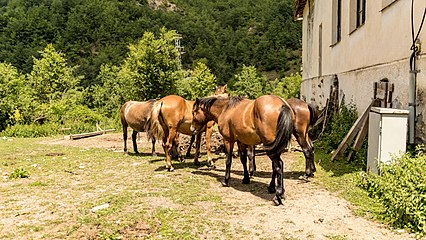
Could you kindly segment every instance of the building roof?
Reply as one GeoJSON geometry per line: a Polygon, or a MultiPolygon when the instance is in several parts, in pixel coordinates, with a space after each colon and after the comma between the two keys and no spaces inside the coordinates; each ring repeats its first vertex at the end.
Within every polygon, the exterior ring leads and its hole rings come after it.
{"type": "Polygon", "coordinates": [[[301,17],[303,17],[303,11],[306,4],[307,0],[294,0],[294,18],[297,19],[301,17]]]}

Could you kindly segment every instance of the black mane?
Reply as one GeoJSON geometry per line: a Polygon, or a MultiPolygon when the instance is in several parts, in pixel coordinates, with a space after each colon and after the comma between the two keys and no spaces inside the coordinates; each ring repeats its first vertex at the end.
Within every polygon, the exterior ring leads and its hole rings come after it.
{"type": "Polygon", "coordinates": [[[206,110],[210,110],[210,109],[214,103],[218,100],[224,99],[228,99],[228,107],[231,108],[235,107],[237,105],[243,100],[246,98],[242,96],[233,96],[228,98],[220,97],[207,97],[198,99],[198,103],[197,100],[193,108],[201,106],[202,105],[206,110]]]}

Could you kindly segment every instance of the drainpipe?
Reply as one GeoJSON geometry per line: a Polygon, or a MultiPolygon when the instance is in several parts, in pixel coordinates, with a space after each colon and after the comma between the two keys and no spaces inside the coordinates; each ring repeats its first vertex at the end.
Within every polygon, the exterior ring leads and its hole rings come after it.
{"type": "Polygon", "coordinates": [[[416,76],[417,72],[415,69],[415,53],[414,51],[410,58],[410,62],[409,83],[408,104],[409,108],[408,123],[409,133],[408,142],[411,146],[415,143],[415,133],[416,111],[416,76]],[[414,64],[410,63],[414,62],[414,64]]]}
{"type": "Polygon", "coordinates": [[[425,19],[426,13],[426,6],[423,12],[423,16],[417,33],[415,36],[414,25],[414,0],[411,0],[411,26],[412,44],[410,50],[412,50],[412,54],[411,54],[409,62],[410,66],[409,79],[409,103],[408,101],[409,109],[408,123],[409,133],[408,142],[411,146],[415,144],[415,134],[416,112],[416,77],[418,72],[419,72],[416,68],[416,55],[420,53],[420,42],[418,41],[418,37],[420,33],[425,19]]]}

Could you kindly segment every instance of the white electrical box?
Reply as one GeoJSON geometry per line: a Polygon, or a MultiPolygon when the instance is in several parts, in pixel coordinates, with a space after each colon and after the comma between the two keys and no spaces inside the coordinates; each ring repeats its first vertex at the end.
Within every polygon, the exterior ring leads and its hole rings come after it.
{"type": "Polygon", "coordinates": [[[407,130],[408,110],[394,109],[388,108],[372,107],[369,114],[368,150],[367,161],[367,172],[379,174],[378,163],[387,163],[391,161],[393,157],[398,157],[405,153],[406,149],[407,130]]]}

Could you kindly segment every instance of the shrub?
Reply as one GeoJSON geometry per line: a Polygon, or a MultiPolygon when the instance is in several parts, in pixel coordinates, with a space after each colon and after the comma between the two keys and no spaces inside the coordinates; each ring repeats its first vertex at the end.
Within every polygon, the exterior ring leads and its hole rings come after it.
{"type": "Polygon", "coordinates": [[[337,148],[356,120],[358,114],[355,105],[342,103],[339,110],[338,114],[335,114],[328,123],[323,134],[320,137],[315,145],[315,147],[320,149],[326,153],[329,153],[337,148]]]}
{"type": "Polygon", "coordinates": [[[380,166],[381,172],[381,176],[373,175],[367,175],[362,179],[361,184],[369,193],[373,197],[377,198],[383,203],[386,208],[385,213],[385,218],[394,226],[400,228],[407,228],[414,232],[424,235],[426,231],[426,156],[421,152],[415,155],[407,154],[400,158],[395,159],[391,164],[384,164],[380,166]]]}
{"type": "Polygon", "coordinates": [[[28,171],[23,168],[17,168],[19,169],[15,169],[9,176],[9,179],[28,178],[29,176],[29,175],[28,171]]]}

